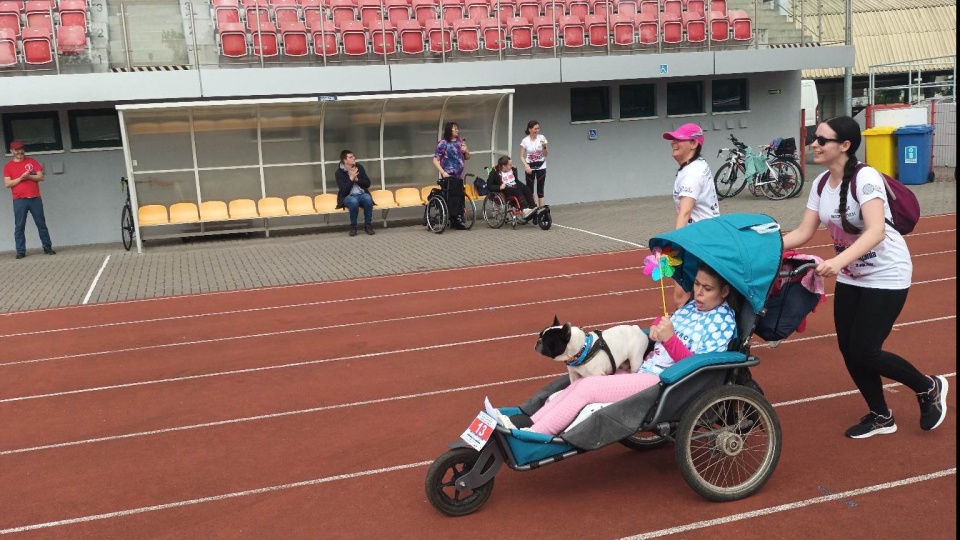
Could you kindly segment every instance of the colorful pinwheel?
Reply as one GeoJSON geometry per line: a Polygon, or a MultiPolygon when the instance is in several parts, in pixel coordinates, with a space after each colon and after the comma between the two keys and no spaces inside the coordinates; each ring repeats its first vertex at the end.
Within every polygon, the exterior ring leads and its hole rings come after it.
{"type": "Polygon", "coordinates": [[[660,285],[664,312],[664,316],[667,316],[667,311],[663,281],[664,278],[668,278],[673,276],[675,272],[675,267],[680,266],[683,261],[677,256],[678,252],[671,250],[661,250],[658,246],[651,249],[651,255],[645,257],[643,271],[645,275],[651,276],[654,281],[658,281],[660,285]]]}

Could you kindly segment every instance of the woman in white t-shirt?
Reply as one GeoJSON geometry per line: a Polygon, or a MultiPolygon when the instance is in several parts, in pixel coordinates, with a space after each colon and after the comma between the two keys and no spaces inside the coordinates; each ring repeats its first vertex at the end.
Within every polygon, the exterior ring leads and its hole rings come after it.
{"type": "Polygon", "coordinates": [[[815,162],[829,168],[814,181],[800,227],[784,236],[784,249],[794,249],[810,241],[821,223],[825,225],[833,240],[836,256],[821,263],[816,269],[817,274],[825,277],[837,276],[834,300],[834,320],[839,347],[848,371],[870,409],[868,414],[844,433],[851,438],[863,438],[896,432],[897,426],[885,400],[881,376],[898,381],[916,393],[920,406],[920,425],[922,430],[931,430],[939,426],[946,414],[947,381],[943,376],[926,376],[906,360],[882,347],[905,303],[912,278],[912,261],[904,239],[888,222],[891,218],[884,180],[878,170],[859,164],[855,154],[861,143],[861,129],[854,119],[845,116],[831,119],[819,124],[812,147],[815,162]],[[856,197],[848,192],[855,187],[856,197]]]}
{"type": "Polygon", "coordinates": [[[536,193],[538,200],[538,206],[544,206],[544,187],[546,175],[546,164],[545,160],[549,153],[546,138],[540,134],[540,124],[535,120],[530,120],[525,131],[526,136],[520,142],[520,152],[521,160],[524,165],[526,186],[532,193],[536,193]]]}
{"type": "MultiPolygon", "coordinates": [[[[704,137],[703,131],[697,124],[689,123],[681,126],[676,131],[663,133],[663,139],[671,141],[671,155],[679,165],[674,185],[673,198],[677,213],[675,228],[678,229],[693,222],[719,216],[719,204],[712,173],[708,164],[701,156],[704,137]]],[[[691,295],[678,284],[674,288],[673,300],[678,309],[689,301],[691,295]]]]}

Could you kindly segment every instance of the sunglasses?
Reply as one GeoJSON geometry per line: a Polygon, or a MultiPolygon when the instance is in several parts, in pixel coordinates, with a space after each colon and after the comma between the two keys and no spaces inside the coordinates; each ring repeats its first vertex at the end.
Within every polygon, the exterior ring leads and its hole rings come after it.
{"type": "Polygon", "coordinates": [[[827,138],[822,136],[818,136],[813,139],[820,146],[825,146],[829,142],[834,142],[841,143],[842,141],[838,139],[832,138],[827,138]]]}

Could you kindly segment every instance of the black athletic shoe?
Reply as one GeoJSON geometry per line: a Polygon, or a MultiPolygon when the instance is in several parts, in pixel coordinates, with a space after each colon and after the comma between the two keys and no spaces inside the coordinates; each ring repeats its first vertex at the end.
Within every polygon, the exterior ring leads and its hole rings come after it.
{"type": "Polygon", "coordinates": [[[897,431],[897,427],[891,410],[886,418],[872,411],[862,418],[860,423],[848,429],[845,434],[849,438],[859,439],[866,438],[881,434],[891,434],[897,431]]]}
{"type": "Polygon", "coordinates": [[[358,231],[357,227],[353,226],[351,228],[350,226],[349,236],[354,237],[352,236],[356,236],[358,231]]]}
{"type": "Polygon", "coordinates": [[[460,230],[467,230],[467,228],[463,223],[463,222],[459,220],[455,220],[451,222],[451,226],[453,229],[460,230]]]}
{"type": "Polygon", "coordinates": [[[367,235],[374,235],[375,233],[372,224],[365,224],[364,226],[364,230],[367,235]]]}
{"type": "Polygon", "coordinates": [[[920,424],[922,430],[932,430],[936,428],[941,424],[945,417],[947,412],[946,399],[948,391],[948,382],[944,377],[937,375],[931,376],[934,386],[927,392],[917,395],[921,413],[920,424]]]}
{"type": "Polygon", "coordinates": [[[15,257],[16,259],[20,259],[25,258],[26,254],[24,253],[17,253],[15,257]]]}
{"type": "Polygon", "coordinates": [[[43,250],[46,255],[54,255],[57,253],[51,248],[53,247],[44,247],[43,250]]]}

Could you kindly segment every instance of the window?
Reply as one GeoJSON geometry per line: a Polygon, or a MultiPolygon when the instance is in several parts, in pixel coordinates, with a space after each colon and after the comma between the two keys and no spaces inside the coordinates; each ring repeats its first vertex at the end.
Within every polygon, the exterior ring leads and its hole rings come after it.
{"type": "Polygon", "coordinates": [[[655,84],[639,84],[637,85],[622,85],[619,87],[620,107],[620,119],[657,117],[655,84]]]}
{"type": "Polygon", "coordinates": [[[91,110],[68,110],[69,127],[73,149],[106,148],[116,148],[122,146],[118,114],[115,109],[95,109],[91,110]]]}
{"type": "Polygon", "coordinates": [[[577,122],[603,120],[611,119],[610,104],[610,93],[608,87],[586,87],[584,88],[572,88],[570,93],[571,99],[571,122],[577,122]]]}
{"type": "Polygon", "coordinates": [[[63,150],[63,146],[58,113],[53,111],[46,112],[16,113],[4,114],[2,119],[4,138],[8,146],[12,140],[19,140],[23,142],[27,152],[48,151],[58,151],[63,150]]]}
{"type": "Polygon", "coordinates": [[[700,114],[704,112],[703,93],[703,83],[700,81],[689,82],[667,83],[667,115],[677,115],[700,114]]]}
{"type": "Polygon", "coordinates": [[[721,112],[744,111],[748,109],[747,79],[728,79],[726,80],[716,80],[712,82],[712,110],[714,113],[721,112]]]}

